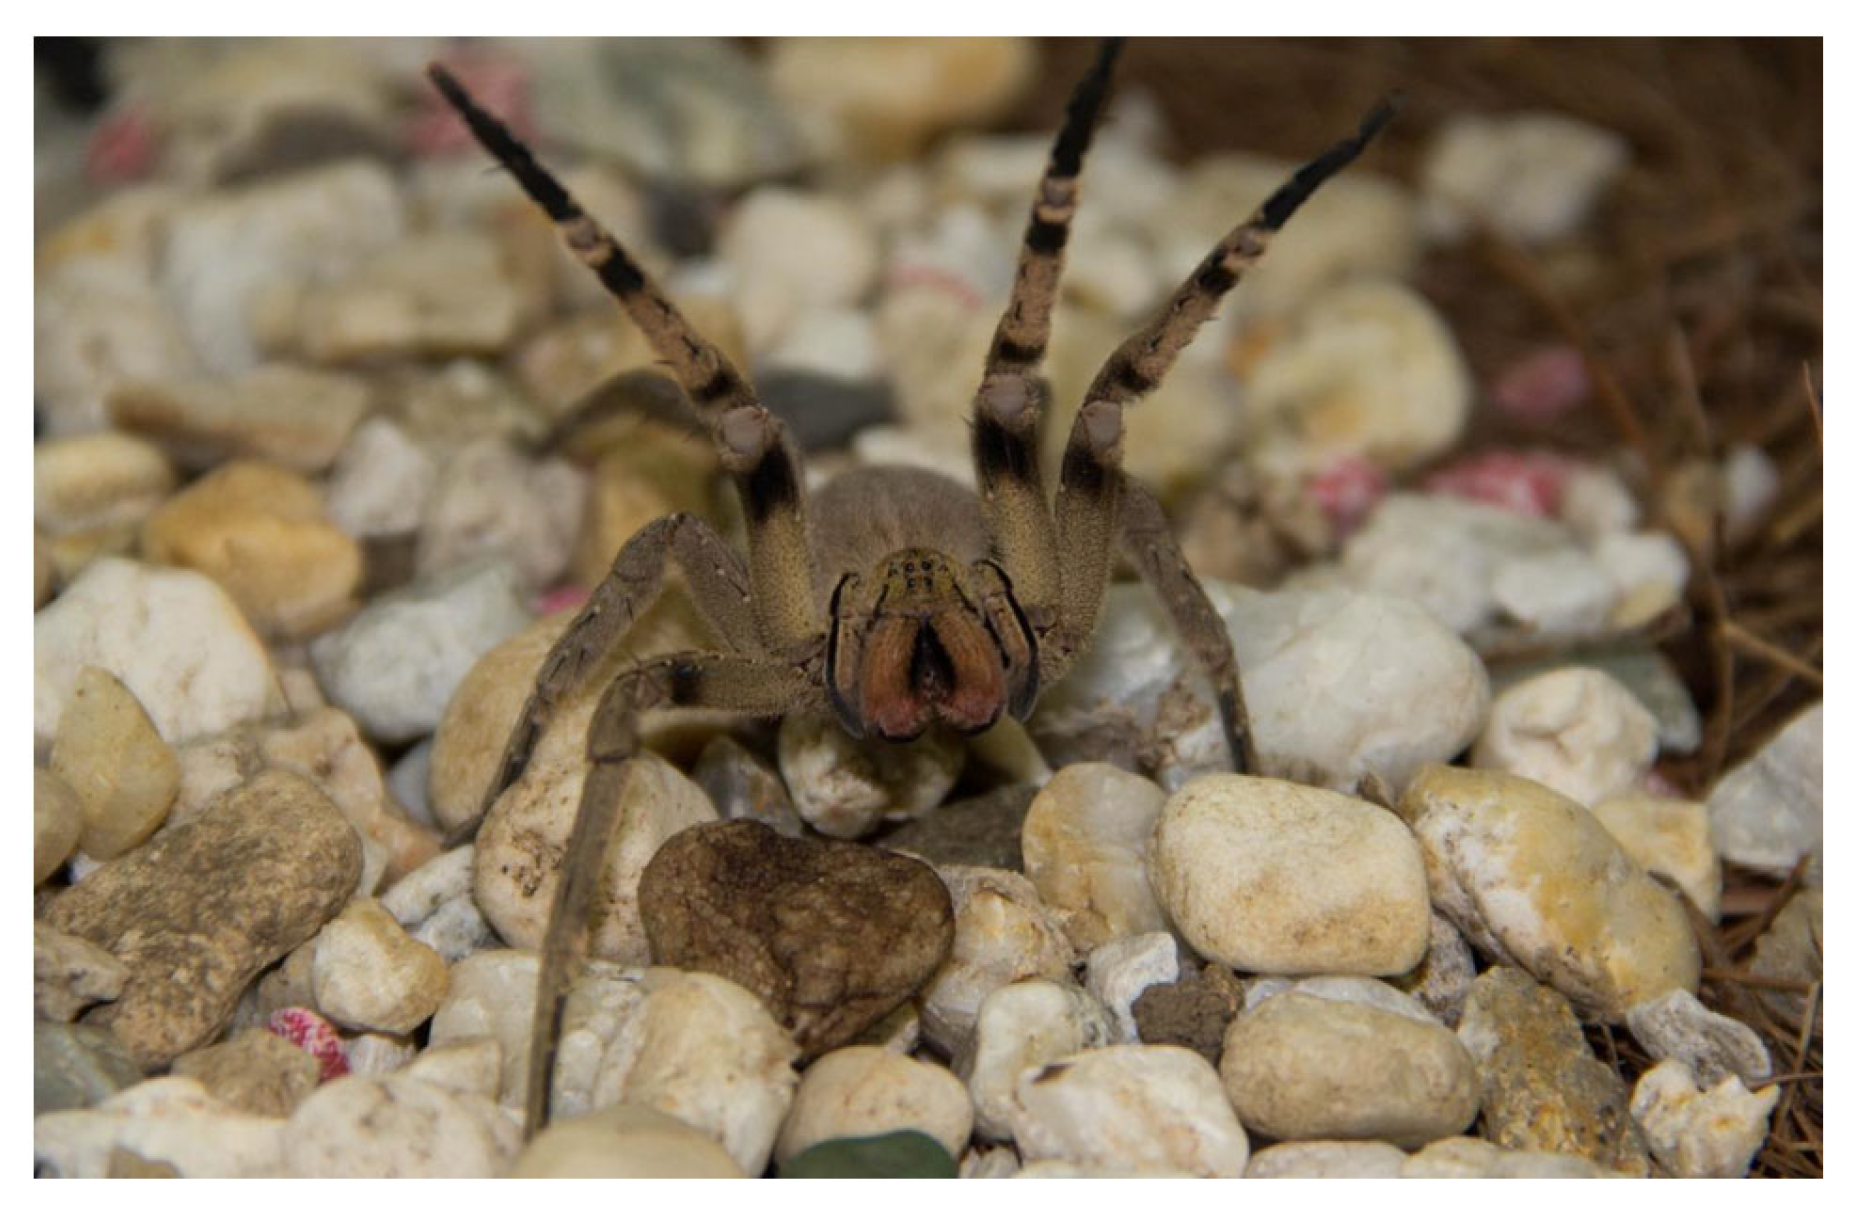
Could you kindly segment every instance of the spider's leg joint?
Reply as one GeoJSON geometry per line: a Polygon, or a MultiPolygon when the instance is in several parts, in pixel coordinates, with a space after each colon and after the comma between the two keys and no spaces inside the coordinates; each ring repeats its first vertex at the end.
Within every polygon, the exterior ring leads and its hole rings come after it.
{"type": "Polygon", "coordinates": [[[766,410],[758,406],[739,406],[725,413],[719,423],[719,435],[726,450],[726,466],[734,472],[750,469],[775,445],[776,437],[773,421],[766,410]]]}
{"type": "Polygon", "coordinates": [[[1013,426],[1026,415],[1033,399],[1027,380],[1019,375],[997,375],[988,377],[984,382],[980,396],[982,404],[996,421],[1005,426],[1013,426]]]}
{"type": "Polygon", "coordinates": [[[1087,403],[1081,410],[1080,419],[1084,435],[1094,457],[1103,460],[1114,455],[1123,435],[1122,406],[1114,401],[1096,400],[1087,403]]]}

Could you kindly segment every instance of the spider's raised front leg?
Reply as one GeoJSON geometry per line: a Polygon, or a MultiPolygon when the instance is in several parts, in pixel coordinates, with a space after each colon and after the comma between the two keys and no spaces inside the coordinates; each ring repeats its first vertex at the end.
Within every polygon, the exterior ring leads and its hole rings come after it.
{"type": "Polygon", "coordinates": [[[703,337],[609,231],[589,216],[567,190],[498,119],[481,108],[446,70],[436,65],[429,70],[435,85],[465,120],[475,137],[510,172],[524,191],[556,224],[567,246],[599,277],[682,388],[716,441],[723,466],[735,480],[749,526],[749,579],[754,590],[753,611],[764,646],[773,653],[797,652],[824,631],[816,610],[799,456],[784,426],[760,404],[752,387],[716,346],[703,337]]]}
{"type": "Polygon", "coordinates": [[[593,766],[585,780],[552,901],[547,933],[542,948],[529,1060],[525,1136],[529,1140],[548,1122],[555,1059],[570,975],[575,967],[617,815],[624,798],[629,761],[639,753],[639,714],[655,708],[700,707],[768,717],[826,709],[820,676],[807,667],[764,656],[687,652],[644,662],[617,675],[603,694],[589,726],[588,756],[593,766]]]}
{"type": "Polygon", "coordinates": [[[1093,130],[1103,107],[1121,40],[1106,40],[1092,67],[1074,91],[1037,191],[1020,253],[1010,299],[993,338],[973,411],[973,455],[994,551],[1018,601],[1036,630],[1046,629],[1054,620],[1060,593],[1059,553],[1047,494],[1039,468],[1038,431],[1047,396],[1037,374],[1047,346],[1069,227],[1078,203],[1078,179],[1093,130]]]}
{"type": "MultiPolygon", "coordinates": [[[[1094,378],[1067,440],[1055,509],[1060,553],[1064,553],[1058,623],[1042,643],[1042,681],[1056,680],[1094,631],[1117,542],[1135,528],[1136,535],[1153,537],[1158,527],[1144,517],[1155,504],[1139,502],[1122,473],[1123,410],[1157,388],[1183,349],[1225,296],[1264,254],[1271,239],[1293,213],[1325,180],[1351,162],[1393,115],[1393,103],[1384,100],[1363,121],[1358,131],[1298,170],[1249,219],[1224,237],[1175,293],[1151,323],[1121,344],[1094,378]],[[1137,513],[1127,528],[1121,520],[1126,510],[1137,513]]],[[[1135,556],[1147,579],[1161,591],[1177,621],[1204,637],[1187,637],[1198,656],[1224,650],[1231,665],[1231,649],[1209,643],[1204,594],[1182,598],[1180,584],[1195,582],[1184,566],[1175,574],[1180,555],[1171,542],[1169,555],[1144,565],[1142,545],[1135,556]]],[[[1234,719],[1228,723],[1230,738],[1239,743],[1245,736],[1244,709],[1235,683],[1234,719]]],[[[1224,676],[1218,667],[1211,672],[1219,689],[1224,676]]]]}
{"type": "Polygon", "coordinates": [[[474,818],[454,831],[454,839],[466,839],[500,796],[521,774],[556,712],[662,592],[669,564],[681,569],[694,609],[725,645],[737,652],[757,655],[762,649],[752,611],[749,581],[740,558],[705,521],[678,512],[652,522],[627,541],[600,584],[545,657],[533,689],[509,734],[502,760],[474,818]]]}

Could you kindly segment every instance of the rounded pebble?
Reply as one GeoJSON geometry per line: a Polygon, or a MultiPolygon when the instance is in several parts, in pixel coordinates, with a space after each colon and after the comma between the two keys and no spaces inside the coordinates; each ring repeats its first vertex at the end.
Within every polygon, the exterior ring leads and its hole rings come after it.
{"type": "Polygon", "coordinates": [[[1408,1156],[1398,1147],[1379,1141],[1339,1141],[1309,1140],[1281,1142],[1258,1151],[1248,1160],[1245,1178],[1399,1178],[1408,1156]]]}
{"type": "Polygon", "coordinates": [[[922,994],[923,1031],[928,1040],[953,1057],[972,1033],[980,1006],[988,995],[1005,984],[1031,979],[1069,980],[1075,954],[1057,916],[1040,901],[1037,891],[1022,875],[984,867],[946,866],[937,870],[948,889],[955,915],[954,938],[947,959],[922,994]]]}
{"type": "Polygon", "coordinates": [[[850,739],[830,717],[791,714],[783,719],[778,738],[778,765],[801,817],[813,828],[829,836],[849,839],[863,836],[885,819],[911,819],[940,805],[961,771],[965,750],[961,739],[937,729],[908,744],[850,739]]]}
{"type": "Polygon", "coordinates": [[[803,1072],[773,1152],[778,1167],[811,1146],[838,1138],[871,1136],[913,1129],[932,1137],[955,1158],[968,1143],[973,1118],[968,1091],[948,1069],[878,1048],[857,1046],[838,1049],[819,1058],[803,1072]]]}
{"type": "Polygon", "coordinates": [[[977,1014],[974,1033],[954,1064],[967,1083],[967,1098],[973,1100],[975,1130],[984,1137],[1006,1139],[1012,1137],[1018,1106],[1016,1087],[1023,1073],[1085,1049],[1107,1046],[1116,1040],[1110,1012],[1095,998],[1068,982],[1028,980],[1002,986],[985,997],[977,1014]]]}
{"type": "Polygon", "coordinates": [[[83,829],[77,846],[87,855],[98,860],[114,859],[143,842],[162,824],[179,790],[179,768],[173,752],[161,738],[143,708],[118,679],[104,668],[83,667],[59,721],[51,755],[51,768],[69,784],[83,806],[83,829]]]}
{"type": "Polygon", "coordinates": [[[34,766],[34,815],[33,848],[35,886],[53,875],[71,855],[83,830],[83,804],[69,784],[52,770],[34,766]]]}
{"type": "Polygon", "coordinates": [[[1676,988],[1697,989],[1700,952],[1678,900],[1630,859],[1597,820],[1579,805],[1532,781],[1496,772],[1432,766],[1421,772],[1402,797],[1401,810],[1422,843],[1433,901],[1484,954],[1501,962],[1517,964],[1564,993],[1590,1016],[1618,1023],[1629,1008],[1676,988]]]}
{"type": "Polygon", "coordinates": [[[552,1123],[520,1153],[508,1172],[509,1178],[742,1179],[743,1172],[715,1141],[681,1121],[640,1103],[623,1103],[552,1123]]]}
{"type": "Polygon", "coordinates": [[[1146,779],[1106,764],[1081,764],[1063,768],[1042,788],[1027,811],[1020,838],[1025,872],[1049,908],[1061,915],[1075,950],[1085,954],[1112,940],[1165,929],[1168,921],[1150,889],[1145,867],[1150,835],[1167,797],[1162,789],[1146,779]]]}
{"type": "Polygon", "coordinates": [[[519,1148],[521,1137],[516,1122],[486,1098],[458,1093],[412,1077],[391,1075],[375,1077],[352,1076],[326,1083],[297,1106],[285,1128],[283,1174],[305,1178],[487,1178],[500,1176],[519,1148]]]}
{"type": "Polygon", "coordinates": [[[1629,790],[1647,773],[1658,750],[1657,721],[1626,687],[1604,672],[1587,666],[1555,669],[1512,685],[1494,700],[1488,722],[1473,751],[1472,763],[1479,768],[1501,770],[1538,782],[1586,806],[1629,790]]]}
{"type": "Polygon", "coordinates": [[[444,960],[431,948],[412,939],[377,900],[365,897],[352,902],[319,933],[313,944],[312,982],[317,1008],[334,1021],[346,1028],[404,1033],[412,1031],[431,1016],[446,991],[447,971],[444,960]]]}
{"type": "Polygon", "coordinates": [[[1289,973],[1342,972],[1392,976],[1418,964],[1428,941],[1428,887],[1419,847],[1399,819],[1377,806],[1331,792],[1266,778],[1212,776],[1195,781],[1170,798],[1157,825],[1149,867],[1155,891],[1182,937],[1202,955],[1239,970],[1289,973]]]}

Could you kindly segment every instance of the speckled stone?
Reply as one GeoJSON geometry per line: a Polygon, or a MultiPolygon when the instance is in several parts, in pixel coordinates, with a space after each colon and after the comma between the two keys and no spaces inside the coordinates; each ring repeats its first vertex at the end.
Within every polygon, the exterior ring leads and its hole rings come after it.
{"type": "Polygon", "coordinates": [[[1630,1118],[1627,1089],[1617,1073],[1593,1056],[1569,1003],[1554,990],[1538,984],[1515,968],[1495,967],[1482,974],[1472,987],[1458,1030],[1459,1038],[1479,1064],[1481,1131],[1500,1148],[1579,1155],[1608,1170],[1644,1176],[1649,1168],[1645,1143],[1630,1118]]]}
{"type": "Polygon", "coordinates": [[[1598,821],[1580,805],[1535,782],[1501,773],[1430,765],[1404,793],[1400,808],[1422,842],[1434,904],[1489,958],[1521,966],[1556,987],[1588,1013],[1617,1023],[1629,1008],[1676,988],[1697,989],[1700,964],[1698,947],[1678,900],[1627,856],[1598,821]]]}
{"type": "Polygon", "coordinates": [[[1219,1063],[1227,1027],[1243,1007],[1245,992],[1240,980],[1223,964],[1211,963],[1173,983],[1152,986],[1139,995],[1131,1007],[1139,1038],[1145,1043],[1178,1045],[1192,1049],[1213,1064],[1219,1063]]]}
{"type": "Polygon", "coordinates": [[[326,1083],[297,1106],[284,1128],[284,1174],[304,1178],[389,1178],[492,1177],[501,1174],[520,1147],[518,1123],[488,1099],[459,1093],[416,1078],[392,1074],[379,1077],[350,1076],[326,1083]]]}
{"type": "Polygon", "coordinates": [[[1681,1061],[1667,1059],[1642,1075],[1634,1088],[1631,1105],[1634,1121],[1643,1133],[1656,1161],[1681,1178],[1736,1178],[1744,1176],[1769,1133],[1769,1118],[1780,1097],[1780,1088],[1771,1084],[1751,1094],[1737,1076],[1726,1076],[1707,1088],[1699,1086],[1681,1061]]]}
{"type": "Polygon", "coordinates": [[[949,896],[933,870],[915,860],[858,845],[786,838],[753,821],[731,821],[691,828],[667,841],[646,867],[639,883],[641,914],[656,962],[728,976],[759,996],[810,1055],[847,1042],[921,989],[949,953],[955,925],[949,896]]]}
{"type": "Polygon", "coordinates": [[[1693,1078],[1709,1088],[1729,1076],[1736,1076],[1750,1086],[1772,1074],[1771,1056],[1761,1037],[1745,1023],[1707,1009],[1693,994],[1679,989],[1629,1010],[1626,1023],[1637,1041],[1658,1060],[1676,1059],[1686,1066],[1693,1078]]]}
{"type": "Polygon", "coordinates": [[[314,934],[350,898],[361,870],[361,848],[356,832],[312,785],[291,774],[267,773],[222,797],[200,816],[141,849],[103,866],[52,901],[44,914],[49,924],[104,946],[130,969],[121,997],[99,1015],[140,1063],[154,1067],[208,1041],[230,1017],[241,993],[259,971],[314,934]]]}

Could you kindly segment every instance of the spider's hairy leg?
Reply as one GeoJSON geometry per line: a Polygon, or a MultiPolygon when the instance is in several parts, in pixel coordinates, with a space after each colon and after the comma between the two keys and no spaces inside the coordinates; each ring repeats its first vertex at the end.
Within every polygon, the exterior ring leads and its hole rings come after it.
{"type": "Polygon", "coordinates": [[[653,659],[619,674],[605,691],[590,724],[587,755],[593,766],[585,781],[554,894],[541,955],[527,1079],[525,1138],[530,1140],[548,1122],[554,1067],[568,989],[625,792],[630,760],[639,752],[638,719],[642,711],[664,707],[703,707],[774,717],[791,712],[826,709],[820,681],[809,669],[770,657],[689,652],[653,659]]]}
{"type": "Polygon", "coordinates": [[[1048,343],[1065,247],[1078,201],[1078,181],[1084,157],[1105,102],[1121,40],[1108,38],[1073,93],[1034,198],[1010,297],[987,354],[983,380],[974,402],[972,443],[979,487],[987,511],[993,546],[1020,602],[1041,618],[1051,613],[1059,600],[1060,582],[1057,542],[1038,460],[1038,428],[1047,398],[1037,374],[1048,343]]]}
{"type": "Polygon", "coordinates": [[[727,647],[753,655],[762,650],[751,610],[749,580],[739,557],[706,522],[682,512],[657,519],[627,541],[598,587],[546,656],[533,689],[508,738],[501,763],[480,804],[478,815],[453,833],[454,840],[467,839],[504,790],[517,781],[555,712],[662,592],[668,564],[676,563],[683,573],[695,609],[727,647]]]}
{"type": "Polygon", "coordinates": [[[812,594],[813,585],[799,457],[782,423],[761,406],[752,387],[719,348],[703,337],[609,231],[588,215],[561,183],[503,123],[482,108],[442,66],[428,68],[434,84],[465,121],[477,140],[510,172],[527,195],[555,222],[567,246],[598,276],[673,375],[713,435],[725,468],[733,476],[749,522],[750,571],[758,625],[765,643],[776,651],[796,647],[821,632],[812,594]]]}
{"type": "Polygon", "coordinates": [[[1140,482],[1126,479],[1122,489],[1119,547],[1161,601],[1186,646],[1212,682],[1235,773],[1252,772],[1250,725],[1244,700],[1237,660],[1224,622],[1189,567],[1158,501],[1140,482]]]}
{"type": "MultiPolygon", "coordinates": [[[[1272,237],[1322,183],[1351,162],[1394,115],[1393,99],[1384,101],[1367,115],[1357,131],[1296,171],[1250,218],[1226,235],[1177,290],[1150,324],[1120,345],[1094,378],[1070,433],[1063,458],[1056,507],[1060,552],[1067,556],[1062,575],[1059,623],[1052,633],[1052,664],[1063,666],[1092,633],[1111,568],[1113,548],[1119,537],[1118,514],[1126,492],[1122,471],[1123,410],[1155,389],[1200,327],[1251,266],[1264,255],[1272,237]]],[[[1049,662],[1043,657],[1043,680],[1049,662]]]]}

